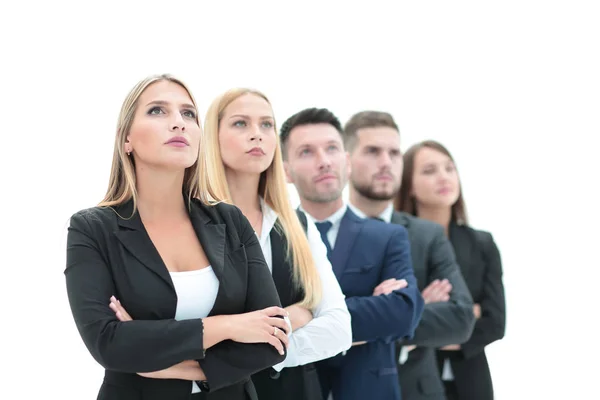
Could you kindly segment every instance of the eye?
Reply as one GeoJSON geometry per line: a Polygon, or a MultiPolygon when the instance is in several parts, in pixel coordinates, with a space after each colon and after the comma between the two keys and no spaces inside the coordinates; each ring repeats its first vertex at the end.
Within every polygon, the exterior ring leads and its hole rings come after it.
{"type": "Polygon", "coordinates": [[[262,124],[263,127],[268,129],[273,128],[274,125],[273,122],[269,121],[264,121],[262,124]]]}
{"type": "Polygon", "coordinates": [[[306,149],[304,149],[300,151],[300,155],[302,156],[310,154],[310,150],[305,148],[306,149]]]}
{"type": "Polygon", "coordinates": [[[149,110],[148,110],[147,114],[150,115],[155,115],[164,114],[164,110],[160,107],[157,106],[153,107],[149,110]]]}
{"type": "Polygon", "coordinates": [[[244,127],[246,126],[246,122],[243,120],[238,120],[233,123],[233,126],[240,127],[244,127]]]}
{"type": "Polygon", "coordinates": [[[331,145],[327,147],[327,151],[337,151],[338,149],[339,148],[335,145],[331,145]]]}
{"type": "Polygon", "coordinates": [[[192,110],[184,110],[182,113],[182,115],[189,118],[194,119],[196,118],[196,113],[192,110]]]}

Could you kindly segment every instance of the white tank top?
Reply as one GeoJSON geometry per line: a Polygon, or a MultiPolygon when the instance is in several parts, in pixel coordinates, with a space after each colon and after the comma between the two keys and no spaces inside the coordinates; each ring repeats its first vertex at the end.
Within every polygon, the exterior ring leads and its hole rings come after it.
{"type": "MultiPolygon", "coordinates": [[[[177,296],[177,303],[175,320],[182,320],[200,318],[206,318],[214,306],[219,287],[219,282],[211,266],[198,270],[179,272],[170,272],[177,296]]],[[[196,383],[192,381],[192,393],[200,392],[200,389],[196,383]]]]}

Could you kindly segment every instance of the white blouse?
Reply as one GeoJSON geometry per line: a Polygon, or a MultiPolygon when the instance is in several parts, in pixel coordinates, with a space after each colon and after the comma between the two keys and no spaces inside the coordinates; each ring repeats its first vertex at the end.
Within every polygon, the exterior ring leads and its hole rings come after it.
{"type": "MultiPolygon", "coordinates": [[[[333,272],[331,264],[327,257],[327,250],[314,223],[308,217],[307,236],[316,267],[320,276],[322,285],[322,300],[313,311],[313,318],[309,323],[290,334],[286,360],[272,367],[278,371],[286,367],[294,367],[329,358],[347,350],[352,346],[351,318],[345,302],[345,297],[333,272]]],[[[263,213],[262,230],[259,240],[268,267],[272,272],[272,255],[270,233],[273,228],[278,217],[276,213],[261,199],[261,205],[263,213]]]]}
{"type": "MultiPolygon", "coordinates": [[[[173,283],[177,296],[177,302],[175,320],[181,320],[201,318],[206,318],[212,309],[216,300],[219,287],[219,281],[214,272],[211,266],[199,270],[176,272],[170,272],[173,283]]],[[[192,381],[192,393],[197,393],[201,391],[196,382],[192,381]]]]}

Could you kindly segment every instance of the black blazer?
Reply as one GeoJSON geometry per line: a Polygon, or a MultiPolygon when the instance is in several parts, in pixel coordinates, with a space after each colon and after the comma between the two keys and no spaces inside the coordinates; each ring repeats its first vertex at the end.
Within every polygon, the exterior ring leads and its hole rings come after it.
{"type": "Polygon", "coordinates": [[[399,355],[402,345],[415,344],[416,348],[410,352],[405,364],[399,364],[398,375],[401,387],[403,400],[445,400],[444,388],[438,371],[435,354],[436,348],[446,345],[465,342],[470,336],[475,322],[472,299],[456,259],[451,243],[446,236],[441,225],[402,212],[394,212],[391,222],[404,226],[408,232],[411,248],[412,264],[420,292],[436,279],[447,279],[453,285],[449,301],[429,304],[425,305],[421,320],[412,339],[398,342],[397,355],[399,355]]]}
{"type": "MultiPolygon", "coordinates": [[[[279,373],[270,367],[251,376],[260,400],[322,400],[321,389],[315,364],[310,362],[308,364],[284,368],[279,373]]],[[[291,257],[287,257],[288,240],[279,228],[279,221],[270,232],[272,263],[272,274],[283,308],[298,303],[304,298],[305,293],[302,287],[297,287],[293,282],[293,269],[291,257]]],[[[306,233],[307,230],[307,217],[301,210],[295,210],[306,233]]]]}
{"type": "Polygon", "coordinates": [[[476,230],[470,227],[452,223],[449,228],[449,236],[452,243],[463,274],[473,298],[474,302],[480,304],[482,312],[481,318],[476,321],[474,330],[468,341],[461,345],[461,351],[438,351],[438,361],[441,374],[444,359],[449,357],[454,375],[456,387],[460,400],[493,400],[493,388],[491,376],[484,349],[486,345],[503,338],[505,331],[505,297],[502,279],[503,274],[500,253],[490,232],[476,230]]]}
{"type": "MultiPolygon", "coordinates": [[[[225,340],[205,351],[203,347],[203,319],[175,321],[177,298],[169,272],[149,237],[137,212],[130,218],[133,208],[130,201],[113,209],[96,207],[78,212],[71,217],[67,242],[67,263],[65,272],[68,297],[75,322],[83,341],[95,360],[105,368],[105,376],[98,399],[188,399],[191,395],[192,382],[188,381],[143,378],[135,373],[161,370],[185,360],[197,359],[205,374],[211,390],[202,396],[207,399],[257,399],[250,375],[285,360],[270,344],[246,344],[225,340]],[[134,320],[120,323],[108,305],[112,294],[118,298],[134,320]]],[[[208,207],[198,200],[190,202],[190,219],[220,285],[214,306],[209,315],[239,314],[281,304],[257,238],[251,226],[237,207],[223,203],[208,207]]]]}

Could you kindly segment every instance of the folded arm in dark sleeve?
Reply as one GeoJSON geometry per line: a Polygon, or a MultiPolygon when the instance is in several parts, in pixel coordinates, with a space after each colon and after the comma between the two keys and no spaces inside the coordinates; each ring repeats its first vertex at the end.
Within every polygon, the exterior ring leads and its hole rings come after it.
{"type": "Polygon", "coordinates": [[[473,311],[473,301],[456,260],[455,254],[451,243],[445,235],[441,225],[436,231],[435,238],[432,242],[429,251],[429,263],[428,268],[431,272],[428,278],[428,284],[437,279],[441,280],[447,279],[452,286],[449,300],[445,302],[439,302],[426,304],[419,324],[412,339],[400,342],[404,345],[413,345],[428,347],[442,347],[446,345],[463,343],[468,339],[473,329],[475,318],[473,311]]]}
{"type": "Polygon", "coordinates": [[[203,323],[201,319],[195,319],[182,321],[168,320],[149,321],[145,320],[120,322],[109,307],[110,297],[115,294],[115,289],[110,271],[93,236],[91,226],[84,215],[78,213],[72,216],[68,230],[67,247],[67,263],[65,271],[67,292],[72,313],[78,330],[86,346],[96,361],[106,369],[129,373],[150,372],[165,369],[184,360],[204,358],[203,337],[203,323]]]}
{"type": "Polygon", "coordinates": [[[406,280],[408,284],[406,288],[395,291],[387,295],[350,297],[345,300],[351,317],[353,341],[371,341],[379,339],[387,340],[391,337],[396,338],[412,336],[420,318],[423,308],[423,299],[419,291],[413,270],[407,233],[404,227],[394,226],[395,230],[391,236],[387,245],[381,277],[381,281],[392,278],[406,280]]]}
{"type": "MultiPolygon", "coordinates": [[[[248,344],[226,340],[208,349],[204,358],[198,361],[206,376],[211,391],[240,382],[257,372],[282,362],[288,353],[282,355],[271,345],[267,343],[248,344]]],[[[257,237],[248,221],[239,211],[240,238],[245,247],[248,264],[248,284],[246,302],[246,312],[256,311],[273,306],[281,306],[280,300],[270,272],[266,263],[257,237]]]]}
{"type": "Polygon", "coordinates": [[[492,235],[486,232],[478,232],[479,235],[483,237],[481,241],[484,248],[485,261],[486,261],[483,286],[481,297],[479,303],[481,310],[481,318],[477,320],[472,334],[469,340],[461,345],[461,352],[466,359],[484,350],[485,346],[504,337],[505,329],[506,312],[505,307],[505,296],[502,278],[503,272],[500,253],[493,239],[492,235]]]}

